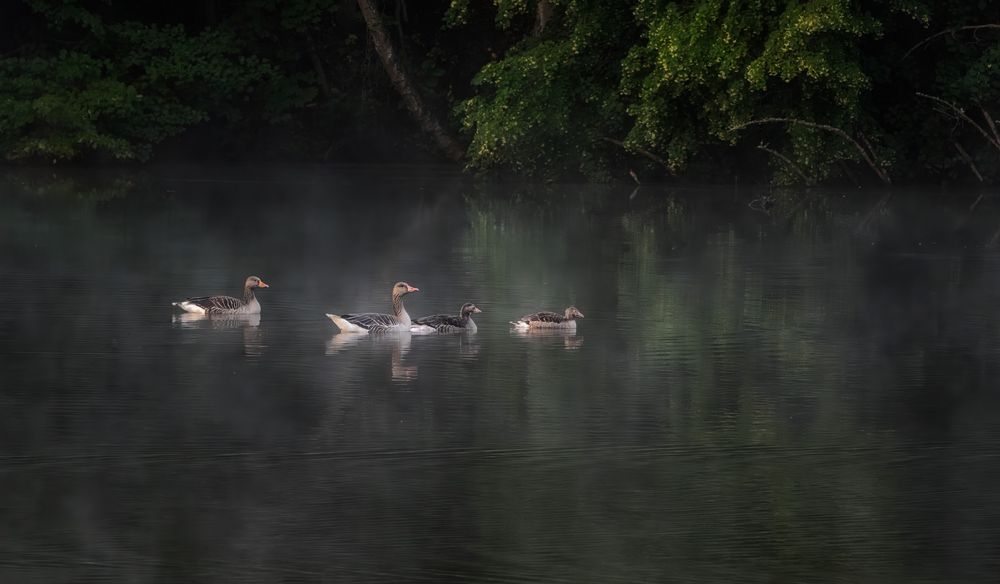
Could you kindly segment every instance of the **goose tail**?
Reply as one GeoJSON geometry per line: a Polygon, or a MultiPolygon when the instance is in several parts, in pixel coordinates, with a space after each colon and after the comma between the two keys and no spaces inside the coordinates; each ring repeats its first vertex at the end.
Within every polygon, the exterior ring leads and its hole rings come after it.
{"type": "Polygon", "coordinates": [[[341,332],[368,332],[363,328],[358,326],[350,322],[338,315],[326,313],[326,316],[339,328],[341,332]]]}
{"type": "Polygon", "coordinates": [[[205,314],[206,310],[202,307],[188,301],[181,301],[179,302],[171,302],[172,306],[179,308],[184,311],[188,313],[199,314],[205,314]]]}

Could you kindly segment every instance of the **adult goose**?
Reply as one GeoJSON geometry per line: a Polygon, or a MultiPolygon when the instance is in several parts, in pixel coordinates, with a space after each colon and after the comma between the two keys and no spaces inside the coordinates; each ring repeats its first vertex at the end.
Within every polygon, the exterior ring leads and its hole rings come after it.
{"type": "Polygon", "coordinates": [[[221,295],[188,298],[171,304],[189,313],[206,315],[244,315],[259,314],[261,310],[260,305],[255,296],[254,290],[258,288],[269,288],[268,284],[264,283],[258,276],[250,276],[245,279],[242,299],[234,297],[221,295]]]}
{"type": "Polygon", "coordinates": [[[477,327],[470,315],[482,312],[474,303],[464,303],[461,308],[458,316],[442,314],[422,317],[414,320],[411,329],[412,332],[438,332],[445,333],[450,332],[467,331],[473,333],[477,332],[477,327]]]}
{"type": "Polygon", "coordinates": [[[585,317],[574,305],[566,308],[563,315],[552,312],[539,312],[523,316],[516,321],[509,323],[519,330],[523,330],[543,328],[572,329],[576,329],[576,319],[585,317]]]}
{"type": "Polygon", "coordinates": [[[404,282],[397,282],[392,289],[392,304],[394,314],[367,313],[338,315],[326,314],[342,332],[371,333],[380,333],[404,331],[409,332],[412,322],[403,304],[403,296],[420,290],[404,282]]]}

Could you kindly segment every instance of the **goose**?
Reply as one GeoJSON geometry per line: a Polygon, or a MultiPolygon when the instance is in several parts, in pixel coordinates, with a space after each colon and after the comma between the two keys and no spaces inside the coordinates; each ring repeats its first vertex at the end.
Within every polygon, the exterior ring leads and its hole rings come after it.
{"type": "Polygon", "coordinates": [[[376,313],[347,314],[341,315],[325,314],[343,332],[352,332],[365,334],[370,333],[379,333],[404,331],[409,332],[412,322],[403,304],[403,297],[408,294],[419,291],[419,289],[404,282],[397,282],[392,289],[392,295],[393,315],[376,313]]]}
{"type": "Polygon", "coordinates": [[[242,299],[229,296],[219,295],[189,298],[171,304],[189,313],[206,315],[240,315],[259,314],[261,308],[254,294],[254,289],[270,287],[257,276],[250,276],[245,279],[242,299]]]}
{"type": "Polygon", "coordinates": [[[411,328],[411,332],[439,332],[444,333],[448,332],[467,331],[473,333],[477,332],[477,326],[471,318],[472,314],[483,312],[473,303],[464,303],[460,309],[458,316],[442,314],[422,317],[414,320],[411,328]]]}
{"type": "Polygon", "coordinates": [[[515,329],[522,330],[543,328],[576,329],[576,318],[584,318],[584,316],[574,305],[566,308],[563,315],[552,312],[539,312],[523,316],[516,321],[510,323],[515,329]]]}

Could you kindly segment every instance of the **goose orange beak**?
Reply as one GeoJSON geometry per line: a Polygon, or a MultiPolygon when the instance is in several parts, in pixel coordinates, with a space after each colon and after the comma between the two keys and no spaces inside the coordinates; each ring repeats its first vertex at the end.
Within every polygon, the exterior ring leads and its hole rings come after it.
{"type": "Polygon", "coordinates": [[[419,291],[419,288],[413,286],[407,285],[407,291],[408,293],[417,292],[419,291]]]}
{"type": "Polygon", "coordinates": [[[269,285],[264,282],[265,281],[260,281],[258,285],[259,288],[269,288],[269,285]]]}

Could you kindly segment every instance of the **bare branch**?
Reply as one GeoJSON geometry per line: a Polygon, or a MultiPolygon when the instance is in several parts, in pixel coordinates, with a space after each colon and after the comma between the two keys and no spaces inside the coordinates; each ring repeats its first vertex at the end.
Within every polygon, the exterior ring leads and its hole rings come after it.
{"type": "Polygon", "coordinates": [[[806,185],[810,185],[813,183],[798,166],[790,159],[784,155],[770,148],[763,144],[759,144],[757,148],[770,154],[782,161],[798,174],[806,185]]]}
{"type": "Polygon", "coordinates": [[[956,141],[954,145],[960,156],[967,164],[980,182],[985,182],[983,177],[974,163],[974,161],[964,148],[956,141]]]}
{"type": "Polygon", "coordinates": [[[628,146],[625,142],[604,136],[602,139],[608,142],[619,146],[628,151],[633,151],[644,156],[649,159],[662,165],[667,169],[670,174],[673,174],[667,161],[662,158],[643,148],[636,146],[628,146]]]}
{"type": "Polygon", "coordinates": [[[857,134],[860,141],[870,153],[874,153],[875,150],[863,132],[859,131],[857,134]]]}
{"type": "Polygon", "coordinates": [[[536,8],[536,17],[532,32],[533,36],[540,36],[544,31],[554,12],[554,8],[550,0],[538,0],[536,8]]]}
{"type": "Polygon", "coordinates": [[[465,150],[459,142],[437,118],[424,103],[416,84],[404,68],[390,37],[375,0],[356,0],[366,23],[370,36],[388,77],[401,97],[403,102],[423,131],[432,137],[446,156],[453,161],[458,162],[464,158],[465,150]]]}
{"type": "Polygon", "coordinates": [[[742,123],[730,128],[732,130],[739,130],[754,125],[781,123],[800,125],[831,132],[841,137],[850,143],[855,147],[882,182],[886,184],[891,184],[890,176],[879,166],[874,157],[874,152],[867,151],[864,146],[841,129],[833,126],[822,124],[794,118],[763,118],[742,123]]]}
{"type": "Polygon", "coordinates": [[[311,36],[307,32],[306,36],[308,56],[315,72],[323,97],[329,100],[332,96],[333,92],[327,76],[321,59],[315,47],[315,44],[311,36]]]}
{"type": "Polygon", "coordinates": [[[998,229],[988,241],[985,246],[986,248],[991,249],[995,248],[1000,240],[1000,229],[998,229]]]}
{"type": "Polygon", "coordinates": [[[917,92],[916,95],[932,101],[940,105],[946,106],[950,110],[959,118],[966,121],[982,134],[987,141],[1000,151],[1000,140],[996,139],[981,126],[965,113],[963,109],[954,104],[935,96],[917,92]]]}
{"type": "Polygon", "coordinates": [[[1000,133],[998,133],[997,128],[992,118],[985,108],[980,105],[980,110],[990,129],[997,143],[1000,143],[1000,133]]]}
{"type": "Polygon", "coordinates": [[[948,34],[952,34],[963,31],[976,31],[986,29],[1000,29],[1000,24],[985,24],[983,25],[975,25],[956,27],[944,30],[934,34],[924,39],[905,52],[901,60],[904,60],[913,52],[919,48],[935,39],[948,34]]]}

